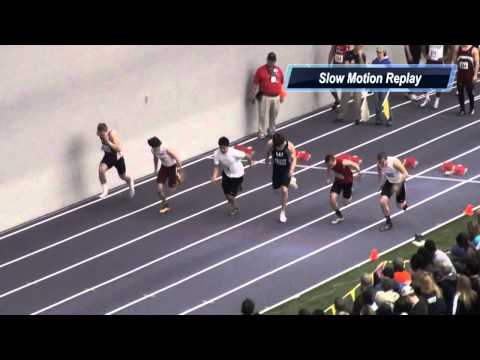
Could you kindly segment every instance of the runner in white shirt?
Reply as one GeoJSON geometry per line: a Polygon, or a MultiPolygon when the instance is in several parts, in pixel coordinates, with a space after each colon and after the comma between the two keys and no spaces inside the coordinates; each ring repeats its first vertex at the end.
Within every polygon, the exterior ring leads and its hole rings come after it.
{"type": "Polygon", "coordinates": [[[148,143],[151,148],[151,151],[153,155],[154,163],[154,172],[159,174],[157,175],[158,193],[162,203],[159,213],[163,214],[170,211],[171,209],[168,203],[164,189],[164,185],[168,179],[168,181],[171,196],[175,191],[177,186],[181,180],[180,173],[182,170],[181,162],[177,154],[169,147],[164,146],[158,137],[153,137],[148,140],[148,143]],[[160,170],[158,172],[158,165],[159,159],[161,164],[160,170]]]}
{"type": "Polygon", "coordinates": [[[241,186],[243,182],[244,172],[244,167],[241,159],[247,158],[251,164],[252,156],[229,146],[230,144],[229,139],[225,137],[221,137],[218,141],[219,149],[214,152],[214,168],[212,178],[212,182],[219,180],[220,168],[220,163],[223,167],[222,176],[222,188],[226,198],[231,207],[230,216],[239,214],[239,208],[236,202],[236,197],[241,190],[241,186]]]}
{"type": "Polygon", "coordinates": [[[398,207],[403,210],[407,210],[406,194],[405,189],[405,181],[409,174],[401,161],[397,158],[388,156],[384,152],[377,154],[377,161],[378,171],[381,188],[380,204],[387,222],[380,227],[380,231],[390,230],[393,226],[390,216],[389,199],[395,193],[398,207]],[[382,183],[383,177],[387,178],[383,184],[382,183]]]}

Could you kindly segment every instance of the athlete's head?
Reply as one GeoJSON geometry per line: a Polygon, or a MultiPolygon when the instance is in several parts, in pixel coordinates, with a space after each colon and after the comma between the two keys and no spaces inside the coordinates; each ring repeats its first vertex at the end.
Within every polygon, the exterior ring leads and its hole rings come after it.
{"type": "Polygon", "coordinates": [[[387,162],[387,156],[385,152],[379,152],[377,156],[377,163],[379,168],[384,168],[386,166],[387,162]]]}
{"type": "Polygon", "coordinates": [[[103,135],[108,131],[108,127],[106,123],[99,123],[97,126],[97,136],[101,136],[103,135]]]}
{"type": "Polygon", "coordinates": [[[284,144],[286,140],[285,136],[279,133],[275,133],[272,138],[273,142],[273,145],[278,148],[279,147],[280,147],[284,144]]]}
{"type": "Polygon", "coordinates": [[[225,154],[228,150],[228,148],[230,144],[229,139],[225,137],[221,137],[218,141],[219,148],[221,152],[225,154]]]}
{"type": "Polygon", "coordinates": [[[277,60],[276,54],[274,52],[270,52],[267,56],[267,65],[268,67],[273,68],[277,60]]]}
{"type": "Polygon", "coordinates": [[[329,169],[333,168],[334,167],[336,163],[336,159],[334,155],[330,154],[329,154],[325,156],[325,163],[329,169]]]}
{"type": "Polygon", "coordinates": [[[377,47],[376,51],[377,57],[380,61],[381,60],[387,55],[386,49],[385,51],[385,48],[381,47],[377,47]]]}
{"type": "Polygon", "coordinates": [[[162,142],[161,141],[158,137],[153,137],[149,139],[148,140],[147,142],[149,146],[153,148],[157,148],[161,146],[162,142]]]}
{"type": "Polygon", "coordinates": [[[247,298],[242,303],[241,307],[241,311],[242,315],[253,315],[255,306],[255,304],[251,299],[247,298]]]}

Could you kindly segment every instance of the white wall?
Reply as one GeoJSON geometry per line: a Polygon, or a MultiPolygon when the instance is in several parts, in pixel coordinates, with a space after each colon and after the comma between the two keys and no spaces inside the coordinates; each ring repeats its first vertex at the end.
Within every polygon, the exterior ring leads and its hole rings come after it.
{"type": "MultiPolygon", "coordinates": [[[[118,130],[124,143],[127,171],[135,177],[140,177],[152,171],[152,162],[147,150],[146,138],[156,135],[179,150],[185,159],[214,148],[219,135],[228,135],[232,140],[256,131],[256,108],[245,100],[254,70],[265,61],[266,54],[271,50],[277,53],[279,65],[285,69],[288,63],[326,63],[329,46],[257,46],[1,46],[0,61],[0,160],[2,167],[0,174],[0,231],[68,205],[99,192],[96,170],[101,156],[99,141],[95,134],[97,122],[104,122],[118,130]],[[145,95],[150,99],[146,105],[145,95]]],[[[331,96],[327,93],[315,94],[291,93],[282,107],[279,117],[279,122],[314,110],[331,102],[331,96]]],[[[390,58],[403,63],[403,54],[399,48],[391,51],[390,58]]],[[[108,176],[110,187],[121,184],[113,169],[108,176]]],[[[370,61],[374,57],[375,46],[366,46],[370,61]]]]}

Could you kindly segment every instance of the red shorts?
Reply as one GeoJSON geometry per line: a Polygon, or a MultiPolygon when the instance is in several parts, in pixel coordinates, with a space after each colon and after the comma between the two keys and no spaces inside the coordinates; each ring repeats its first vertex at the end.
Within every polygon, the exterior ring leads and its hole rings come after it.
{"type": "Polygon", "coordinates": [[[162,184],[164,184],[168,178],[168,183],[169,187],[175,187],[177,184],[177,166],[176,164],[170,167],[165,167],[162,165],[158,173],[157,178],[157,183],[162,184]]]}

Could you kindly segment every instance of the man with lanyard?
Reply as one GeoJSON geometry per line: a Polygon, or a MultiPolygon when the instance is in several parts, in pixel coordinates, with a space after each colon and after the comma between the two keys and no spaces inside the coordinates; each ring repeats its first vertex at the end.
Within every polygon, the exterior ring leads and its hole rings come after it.
{"type": "Polygon", "coordinates": [[[475,101],[473,93],[475,82],[477,81],[479,68],[479,50],[472,45],[461,45],[458,49],[456,54],[457,72],[457,81],[458,97],[460,108],[459,116],[463,116],[466,115],[465,108],[465,97],[464,90],[466,88],[470,104],[469,114],[474,115],[474,103],[475,101]]]}
{"type": "Polygon", "coordinates": [[[352,198],[353,176],[352,169],[359,173],[360,173],[360,168],[358,164],[350,160],[344,159],[337,159],[334,155],[328,154],[325,158],[325,162],[327,166],[327,182],[330,182],[330,171],[333,171],[335,179],[330,191],[330,203],[333,210],[334,210],[337,217],[330,223],[337,224],[344,221],[344,217],[340,210],[337,201],[338,197],[343,192],[344,205],[349,204],[352,198]]]}
{"type": "Polygon", "coordinates": [[[297,160],[296,155],[296,151],[294,145],[290,142],[281,133],[275,133],[270,141],[268,141],[266,151],[265,164],[269,165],[271,155],[272,159],[273,165],[272,184],[274,191],[280,190],[281,196],[281,203],[280,222],[284,223],[287,221],[286,212],[288,197],[288,187],[298,188],[296,179],[293,175],[296,165],[297,160]]]}
{"type": "Polygon", "coordinates": [[[282,70],[276,64],[277,58],[275,53],[270,52],[267,57],[267,63],[257,69],[254,77],[253,84],[250,94],[250,99],[254,104],[256,99],[258,100],[258,114],[259,120],[258,128],[259,138],[263,139],[266,134],[266,118],[269,118],[268,132],[271,136],[275,131],[276,120],[279,111],[280,105],[284,100],[284,96],[282,91],[284,82],[284,76],[282,70]]]}
{"type": "MultiPolygon", "coordinates": [[[[328,64],[344,64],[345,62],[345,56],[349,48],[349,45],[332,45],[330,51],[328,60],[328,64]]],[[[340,100],[336,91],[330,93],[333,95],[335,101],[332,107],[332,111],[336,110],[337,108],[340,104],[340,100]]]]}
{"type": "MultiPolygon", "coordinates": [[[[427,60],[426,64],[443,64],[446,57],[445,45],[426,45],[427,60]]],[[[430,101],[430,93],[426,92],[424,101],[420,105],[421,108],[425,107],[430,101]]],[[[438,109],[440,97],[441,93],[437,91],[435,101],[433,105],[433,109],[438,109]]]]}
{"type": "Polygon", "coordinates": [[[164,185],[167,180],[172,194],[174,193],[178,184],[179,178],[178,172],[182,172],[182,167],[181,162],[177,154],[170,147],[168,148],[164,145],[158,137],[154,137],[147,140],[153,154],[154,166],[154,173],[157,174],[158,193],[162,204],[159,213],[162,214],[169,212],[171,209],[168,203],[164,189],[164,185]],[[158,165],[159,159],[161,164],[160,170],[158,170],[158,165]]]}
{"type": "Polygon", "coordinates": [[[126,174],[126,166],[122,152],[122,148],[118,134],[113,129],[109,129],[105,123],[100,123],[97,127],[97,135],[100,139],[102,145],[101,148],[104,153],[104,155],[99,166],[99,178],[102,188],[102,192],[99,197],[104,200],[108,194],[108,188],[107,184],[106,173],[111,167],[115,167],[120,178],[127,183],[130,189],[130,197],[134,198],[135,192],[134,183],[133,179],[126,174]]]}
{"type": "MultiPolygon", "coordinates": [[[[361,114],[361,110],[362,100],[364,96],[361,92],[342,92],[341,97],[340,110],[335,122],[343,122],[349,110],[349,102],[352,98],[354,102],[350,105],[354,107],[355,125],[360,124],[361,114]]],[[[346,52],[344,60],[345,64],[366,64],[366,56],[363,51],[363,45],[355,45],[353,50],[346,52]]]]}
{"type": "Polygon", "coordinates": [[[236,202],[236,197],[241,190],[244,174],[244,167],[241,159],[247,158],[251,164],[252,159],[251,155],[231,147],[230,144],[229,139],[225,137],[221,137],[218,142],[219,148],[215,151],[213,156],[214,162],[214,168],[212,178],[212,182],[216,182],[218,179],[220,171],[220,163],[223,167],[222,176],[222,188],[226,199],[231,207],[230,216],[234,216],[239,214],[239,208],[236,202]]]}
{"type": "Polygon", "coordinates": [[[405,182],[409,174],[401,161],[397,158],[388,156],[383,151],[377,155],[377,165],[381,191],[380,202],[381,207],[387,222],[380,227],[380,231],[385,231],[390,230],[393,226],[390,216],[389,199],[395,192],[397,205],[401,210],[407,210],[408,206],[406,200],[405,182]],[[383,177],[387,178],[386,179],[382,186],[383,177]]]}

